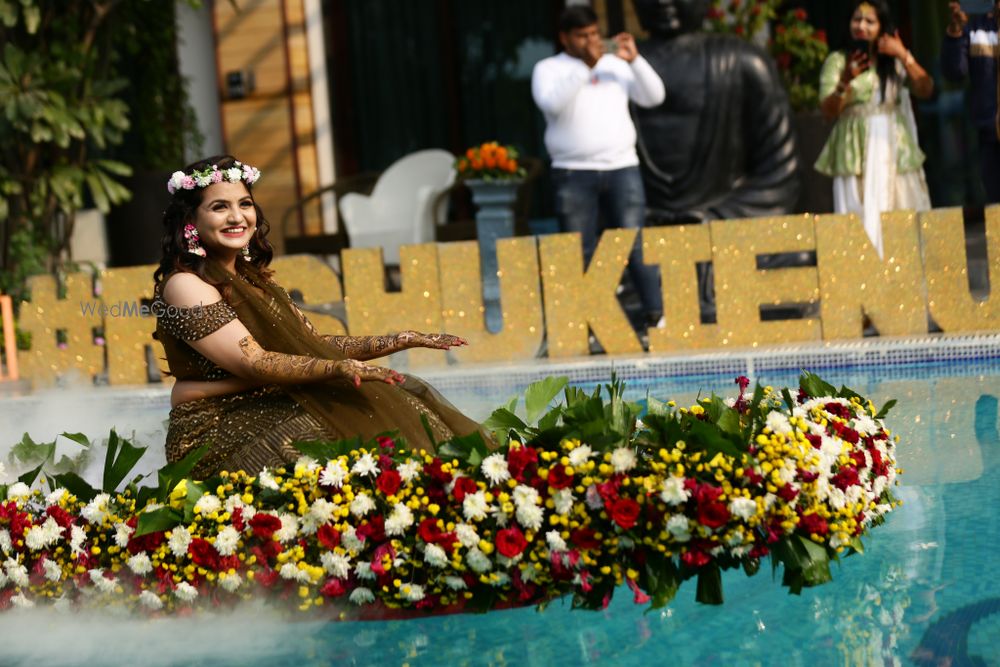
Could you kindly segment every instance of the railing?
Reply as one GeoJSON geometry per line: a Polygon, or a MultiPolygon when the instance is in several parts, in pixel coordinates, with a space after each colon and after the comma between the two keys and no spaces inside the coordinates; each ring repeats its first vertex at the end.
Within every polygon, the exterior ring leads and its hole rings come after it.
{"type": "Polygon", "coordinates": [[[6,364],[0,364],[0,382],[17,380],[19,378],[15,331],[15,323],[13,313],[13,306],[11,297],[7,295],[0,295],[0,316],[3,326],[3,342],[6,364]]]}

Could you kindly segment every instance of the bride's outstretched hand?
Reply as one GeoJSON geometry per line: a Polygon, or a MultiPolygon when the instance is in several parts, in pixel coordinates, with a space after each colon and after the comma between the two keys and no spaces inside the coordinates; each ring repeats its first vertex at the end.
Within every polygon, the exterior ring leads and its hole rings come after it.
{"type": "Polygon", "coordinates": [[[397,339],[404,349],[419,347],[435,349],[447,350],[453,347],[460,347],[469,344],[466,340],[460,337],[445,333],[435,333],[427,334],[415,331],[410,330],[397,333],[397,339]]]}
{"type": "Polygon", "coordinates": [[[356,387],[360,387],[362,381],[383,381],[391,385],[402,384],[405,380],[404,376],[394,370],[368,364],[364,362],[352,359],[345,359],[336,363],[343,376],[353,383],[356,387]]]}

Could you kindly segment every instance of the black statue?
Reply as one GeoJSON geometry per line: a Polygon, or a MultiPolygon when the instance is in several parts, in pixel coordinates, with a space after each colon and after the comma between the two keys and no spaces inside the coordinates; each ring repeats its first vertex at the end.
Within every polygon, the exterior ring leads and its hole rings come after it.
{"type": "Polygon", "coordinates": [[[772,60],[762,49],[734,35],[699,33],[709,0],[633,0],[640,22],[651,38],[642,45],[641,52],[664,81],[667,96],[663,104],[651,109],[633,109],[639,136],[638,145],[651,224],[677,224],[790,213],[798,196],[798,161],[789,103],[772,60]]]}

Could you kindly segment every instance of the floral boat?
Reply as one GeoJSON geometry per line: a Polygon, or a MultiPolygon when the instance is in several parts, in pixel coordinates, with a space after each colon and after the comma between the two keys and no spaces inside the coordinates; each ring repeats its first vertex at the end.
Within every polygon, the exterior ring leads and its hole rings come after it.
{"type": "Polygon", "coordinates": [[[394,618],[539,605],[569,595],[575,608],[602,609],[624,584],[639,604],[666,606],[686,579],[697,579],[697,601],[716,605],[723,602],[721,571],[738,567],[752,577],[765,557],[783,568],[781,583],[793,593],[831,580],[829,562],[863,550],[861,539],[898,504],[891,491],[896,478],[895,441],[881,420],[887,412],[846,388],[839,390],[806,373],[794,393],[758,386],[750,393],[746,378],[738,378],[740,396],[726,400],[714,395],[686,408],[648,398],[645,406],[624,401],[620,381],[588,394],[555,377],[530,386],[525,395],[526,420],[516,415],[516,401],[494,412],[487,424],[499,440],[490,447],[479,434],[439,443],[435,453],[412,451],[389,433],[372,441],[298,443],[304,456],[293,466],[252,475],[237,470],[199,481],[186,478],[202,452],[158,470],[156,486],[124,481],[145,450],[111,433],[100,490],[71,472],[46,473],[52,457],[0,490],[0,609],[36,606],[122,606],[155,615],[218,608],[262,598],[295,612],[344,619],[394,618]],[[565,399],[552,409],[549,404],[562,391],[565,399]]]}

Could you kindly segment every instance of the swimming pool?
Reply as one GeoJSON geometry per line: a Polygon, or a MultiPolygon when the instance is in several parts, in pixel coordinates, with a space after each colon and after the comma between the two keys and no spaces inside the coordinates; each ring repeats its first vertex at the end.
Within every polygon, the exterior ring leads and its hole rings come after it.
{"type": "MultiPolygon", "coordinates": [[[[376,623],[284,623],[264,612],[242,611],[232,617],[143,621],[23,615],[0,619],[0,655],[8,665],[72,664],[317,665],[337,664],[574,665],[582,664],[775,665],[945,664],[964,665],[977,655],[987,665],[1000,665],[1000,560],[992,552],[1000,546],[1000,439],[997,408],[1000,395],[1000,357],[982,350],[956,358],[946,354],[918,359],[888,359],[880,364],[835,364],[814,356],[825,380],[847,385],[883,404],[890,397],[900,400],[886,422],[902,438],[897,457],[905,472],[899,494],[905,504],[874,532],[865,556],[849,558],[833,570],[834,583],[792,597],[770,580],[766,570],[750,580],[737,572],[726,573],[724,606],[708,607],[694,603],[695,586],[688,582],[668,608],[647,614],[624,590],[604,612],[579,612],[557,602],[541,613],[531,609],[376,623]],[[55,646],[70,643],[73,654],[59,653],[55,646]]],[[[630,395],[692,400],[699,389],[731,394],[733,372],[695,372],[664,379],[621,364],[616,368],[631,379],[630,395]]],[[[438,382],[446,394],[474,413],[490,400],[494,406],[516,387],[517,375],[513,372],[490,399],[448,381],[438,382]]],[[[754,378],[777,386],[796,382],[797,370],[786,354],[772,365],[756,362],[754,378]]]]}

